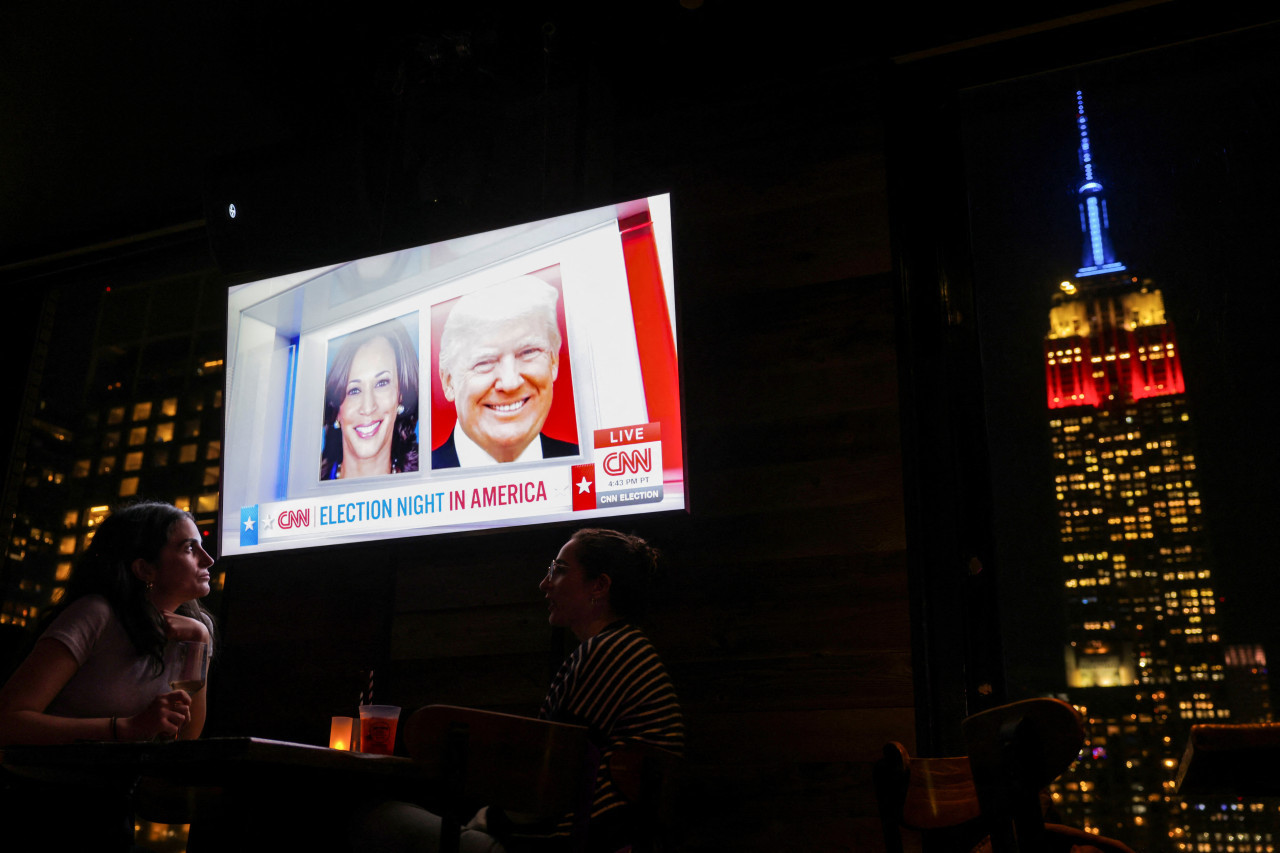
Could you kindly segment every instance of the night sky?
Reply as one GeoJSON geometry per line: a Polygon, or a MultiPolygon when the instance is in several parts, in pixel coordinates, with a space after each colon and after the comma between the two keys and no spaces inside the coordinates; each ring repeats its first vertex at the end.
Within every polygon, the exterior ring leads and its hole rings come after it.
{"type": "Polygon", "coordinates": [[[1219,624],[1224,642],[1263,642],[1274,670],[1280,668],[1279,551],[1274,542],[1280,508],[1280,441],[1277,429],[1276,323],[1280,318],[1280,267],[1275,260],[1280,225],[1280,28],[1178,46],[972,90],[965,95],[965,132],[975,273],[986,387],[1010,699],[1062,688],[1062,606],[1042,355],[1052,294],[1079,267],[1082,247],[1075,196],[1080,179],[1074,91],[1083,89],[1097,174],[1106,189],[1114,250],[1132,275],[1155,280],[1176,329],[1198,441],[1198,478],[1216,560],[1214,582],[1220,597],[1219,624]]]}

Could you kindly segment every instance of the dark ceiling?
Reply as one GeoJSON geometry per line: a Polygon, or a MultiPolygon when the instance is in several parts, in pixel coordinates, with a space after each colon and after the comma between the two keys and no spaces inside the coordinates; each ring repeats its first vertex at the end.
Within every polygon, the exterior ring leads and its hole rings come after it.
{"type": "Polygon", "coordinates": [[[252,161],[256,152],[337,138],[353,125],[385,134],[404,117],[409,98],[449,98],[493,103],[510,102],[588,80],[636,93],[623,108],[641,110],[677,101],[695,104],[759,86],[810,84],[826,97],[840,98],[843,71],[874,65],[894,56],[1104,5],[1096,3],[1039,3],[1032,12],[941,11],[908,2],[886,9],[828,4],[756,4],[662,0],[597,4],[509,4],[515,11],[498,11],[483,4],[364,2],[336,15],[310,4],[238,1],[198,4],[151,1],[121,6],[82,1],[66,3],[14,2],[0,16],[0,271],[29,266],[31,261],[203,218],[210,170],[233,160],[252,161]]]}

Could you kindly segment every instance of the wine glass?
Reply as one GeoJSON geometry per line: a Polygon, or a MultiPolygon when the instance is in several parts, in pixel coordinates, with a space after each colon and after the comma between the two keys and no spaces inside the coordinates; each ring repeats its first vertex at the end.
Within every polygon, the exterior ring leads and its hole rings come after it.
{"type": "Polygon", "coordinates": [[[206,681],[209,656],[209,644],[202,641],[179,641],[174,643],[169,653],[166,668],[170,681],[171,690],[183,690],[192,695],[204,687],[206,681]]]}

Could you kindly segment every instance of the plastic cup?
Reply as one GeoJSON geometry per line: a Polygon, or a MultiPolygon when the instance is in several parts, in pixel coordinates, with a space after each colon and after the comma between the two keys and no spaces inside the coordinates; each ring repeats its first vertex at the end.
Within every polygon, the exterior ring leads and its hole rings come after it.
{"type": "Polygon", "coordinates": [[[360,719],[360,752],[389,755],[393,754],[400,707],[385,705],[361,705],[359,709],[360,719]]]}

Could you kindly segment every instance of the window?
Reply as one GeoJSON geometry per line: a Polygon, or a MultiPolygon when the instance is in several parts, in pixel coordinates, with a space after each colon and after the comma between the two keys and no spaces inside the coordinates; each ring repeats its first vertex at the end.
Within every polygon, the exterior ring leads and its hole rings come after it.
{"type": "Polygon", "coordinates": [[[208,513],[212,513],[218,511],[218,499],[219,497],[217,493],[198,496],[196,512],[201,514],[208,513]]]}
{"type": "Polygon", "coordinates": [[[72,473],[72,477],[84,477],[88,476],[91,470],[91,460],[87,459],[80,459],[75,462],[72,473]]]}
{"type": "MultiPolygon", "coordinates": [[[[1258,227],[1275,230],[1275,206],[1260,203],[1276,174],[1274,107],[1253,100],[1253,86],[1275,87],[1276,71],[1236,60],[1275,51],[1275,30],[1188,45],[1032,77],[1002,67],[1006,81],[956,92],[968,220],[962,238],[970,240],[973,308],[961,323],[975,342],[971,379],[984,380],[981,398],[993,507],[974,516],[979,527],[990,518],[995,555],[1009,578],[999,600],[1010,699],[1049,691],[1062,680],[1065,651],[1069,682],[1088,667],[1128,667],[1143,684],[1168,688],[1169,699],[1128,699],[1104,712],[1154,724],[1107,746],[1107,761],[1075,768],[1059,781],[1111,803],[1096,825],[1139,850],[1176,837],[1164,823],[1171,781],[1141,788],[1152,804],[1130,809],[1116,792],[1136,778],[1111,769],[1178,766],[1177,720],[1237,719],[1254,709],[1217,689],[1219,671],[1201,668],[1216,657],[1216,630],[1267,631],[1280,588],[1266,582],[1264,545],[1248,535],[1251,524],[1208,524],[1199,496],[1201,467],[1229,483],[1202,499],[1221,519],[1273,517],[1277,497],[1260,484],[1275,481],[1276,462],[1250,441],[1258,399],[1237,389],[1266,387],[1276,292],[1251,272],[1271,267],[1265,244],[1210,215],[1194,219],[1148,216],[1174,197],[1204,212],[1257,206],[1258,227]],[[1209,244],[1246,274],[1233,276],[1230,299],[1188,243],[1209,244]],[[1089,568],[1061,557],[1106,549],[1128,557],[1109,566],[1111,584],[1084,585],[1089,568]],[[1061,595],[1039,597],[1038,580],[1021,582],[1018,567],[1054,565],[1061,595]],[[1218,627],[1213,597],[1188,594],[1188,580],[1242,602],[1218,627]],[[1234,560],[1207,559],[1207,543],[1229,536],[1234,560]],[[1273,128],[1246,146],[1228,128],[1273,128]],[[1198,432],[1187,431],[1182,408],[1193,408],[1198,432]],[[1160,728],[1161,704],[1173,710],[1169,728],[1160,728]],[[1073,340],[1091,342],[1076,365],[1073,340]],[[1216,688],[1197,702],[1190,689],[1216,688]],[[1177,390],[1162,383],[1178,369],[1177,390]],[[1107,644],[1088,644],[1105,631],[1107,644]],[[1077,387],[1093,396],[1069,397],[1077,387]]],[[[1103,813],[1064,807],[1061,822],[1077,825],[1103,813]]],[[[936,197],[938,176],[920,171],[919,198],[936,197]]],[[[955,447],[965,446],[962,428],[949,437],[955,447]]],[[[939,325],[934,343],[955,335],[939,325]]],[[[978,665],[995,658],[978,652],[978,665]]]]}
{"type": "Polygon", "coordinates": [[[212,460],[220,458],[220,440],[210,440],[206,446],[206,459],[212,460]]]}
{"type": "Polygon", "coordinates": [[[157,424],[155,438],[155,442],[168,442],[173,440],[174,430],[174,424],[171,422],[157,424]]]}
{"type": "Polygon", "coordinates": [[[191,504],[189,496],[181,496],[175,498],[173,502],[175,507],[185,512],[191,512],[191,504]]]}
{"type": "Polygon", "coordinates": [[[65,513],[63,521],[63,526],[68,528],[76,526],[79,518],[79,512],[76,510],[70,510],[65,513]]]}
{"type": "Polygon", "coordinates": [[[107,457],[103,457],[99,460],[98,471],[98,475],[104,475],[112,473],[116,464],[116,457],[112,456],[107,457]]]}
{"type": "Polygon", "coordinates": [[[140,445],[146,442],[147,434],[147,428],[144,426],[131,428],[129,435],[129,442],[130,446],[135,446],[140,445]]]}
{"type": "Polygon", "coordinates": [[[127,497],[135,495],[138,491],[139,481],[139,477],[127,477],[122,479],[118,494],[122,497],[127,497]]]}
{"type": "Polygon", "coordinates": [[[150,418],[152,409],[152,402],[139,402],[134,405],[132,419],[134,421],[143,421],[150,418]]]}
{"type": "Polygon", "coordinates": [[[174,396],[163,400],[161,407],[161,415],[167,417],[172,417],[176,416],[177,412],[178,399],[174,396]]]}
{"type": "Polygon", "coordinates": [[[171,453],[169,447],[158,447],[153,450],[151,460],[152,466],[161,467],[168,465],[171,453]]]}
{"type": "Polygon", "coordinates": [[[60,538],[58,550],[59,554],[67,555],[74,554],[76,549],[76,537],[72,536],[69,536],[60,538]]]}
{"type": "Polygon", "coordinates": [[[121,434],[117,431],[112,431],[103,434],[102,448],[105,450],[115,449],[119,446],[121,434]]]}
{"type": "Polygon", "coordinates": [[[179,463],[195,462],[197,458],[197,444],[186,444],[181,447],[179,453],[179,463]]]}
{"type": "Polygon", "coordinates": [[[107,423],[110,425],[121,423],[124,419],[125,410],[123,406],[110,408],[107,418],[107,423]]]}
{"type": "Polygon", "coordinates": [[[141,469],[143,461],[143,451],[136,451],[127,454],[125,457],[124,466],[124,471],[136,471],[141,469]]]}
{"type": "Polygon", "coordinates": [[[69,580],[72,570],[72,563],[69,561],[62,561],[57,564],[55,572],[55,581],[62,582],[69,580]]]}
{"type": "Polygon", "coordinates": [[[219,481],[220,466],[211,466],[204,469],[203,486],[217,486],[219,481]]]}
{"type": "Polygon", "coordinates": [[[191,419],[184,422],[183,435],[184,438],[190,438],[199,437],[201,424],[199,419],[191,419]]]}

